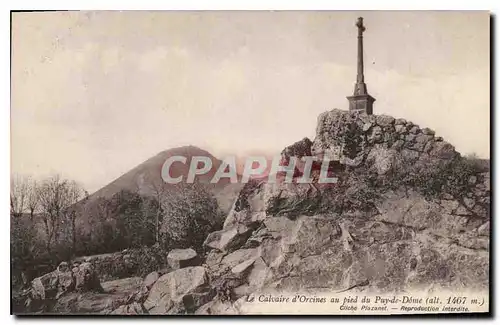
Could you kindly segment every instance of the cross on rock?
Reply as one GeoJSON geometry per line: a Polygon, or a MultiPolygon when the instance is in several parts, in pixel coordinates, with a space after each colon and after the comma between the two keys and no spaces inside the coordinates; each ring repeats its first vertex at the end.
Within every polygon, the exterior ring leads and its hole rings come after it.
{"type": "Polygon", "coordinates": [[[363,18],[359,17],[357,20],[356,25],[358,29],[357,50],[357,74],[356,83],[354,89],[353,96],[348,96],[349,104],[349,111],[359,111],[364,112],[367,114],[373,114],[373,103],[376,99],[368,94],[367,87],[364,78],[363,47],[363,33],[366,29],[363,23],[363,18]]]}

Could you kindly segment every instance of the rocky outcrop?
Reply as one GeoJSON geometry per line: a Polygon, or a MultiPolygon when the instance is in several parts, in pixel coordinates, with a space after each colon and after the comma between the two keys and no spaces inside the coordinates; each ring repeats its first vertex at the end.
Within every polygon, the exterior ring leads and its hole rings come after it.
{"type": "Polygon", "coordinates": [[[325,156],[334,161],[338,161],[347,166],[356,167],[365,163],[368,158],[372,158],[376,164],[383,166],[378,170],[382,173],[389,171],[386,165],[390,164],[390,156],[402,155],[414,160],[430,158],[451,159],[458,155],[453,146],[445,141],[440,137],[435,137],[435,132],[427,128],[421,129],[419,126],[405,120],[383,115],[379,116],[356,112],[349,112],[335,109],[319,115],[315,139],[311,147],[312,155],[320,157],[325,156]]]}
{"type": "Polygon", "coordinates": [[[489,285],[490,174],[488,170],[478,168],[461,157],[450,144],[435,136],[434,131],[403,120],[385,116],[366,115],[336,110],[320,115],[315,142],[302,140],[283,150],[282,158],[302,157],[310,153],[320,159],[325,155],[339,164],[336,170],[340,182],[334,186],[325,187],[310,184],[251,182],[245,185],[227,217],[223,229],[208,236],[205,245],[210,251],[204,264],[210,279],[210,286],[217,293],[212,300],[197,309],[196,314],[239,314],[247,298],[256,292],[334,292],[338,291],[391,292],[450,289],[487,290],[489,285]],[[434,178],[442,178],[441,183],[434,178]]]}

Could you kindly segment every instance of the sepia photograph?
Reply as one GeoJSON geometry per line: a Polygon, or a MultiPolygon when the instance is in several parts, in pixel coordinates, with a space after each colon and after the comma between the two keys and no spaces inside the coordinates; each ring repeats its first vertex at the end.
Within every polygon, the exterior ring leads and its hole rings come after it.
{"type": "Polygon", "coordinates": [[[491,313],[490,215],[491,211],[490,130],[491,12],[485,11],[162,11],[11,11],[10,132],[10,291],[12,315],[111,315],[341,315],[487,315],[491,313]]]}

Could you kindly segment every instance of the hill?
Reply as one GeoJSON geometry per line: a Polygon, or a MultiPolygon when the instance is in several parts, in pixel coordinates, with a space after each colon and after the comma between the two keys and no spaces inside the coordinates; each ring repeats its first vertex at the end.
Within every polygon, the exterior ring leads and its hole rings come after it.
{"type": "Polygon", "coordinates": [[[188,173],[192,157],[197,156],[209,157],[212,163],[212,167],[210,171],[203,175],[197,176],[197,180],[207,185],[218,200],[220,206],[223,211],[227,212],[232,204],[237,193],[242,186],[239,184],[231,184],[227,178],[222,178],[217,184],[209,184],[210,181],[222,162],[207,151],[194,146],[184,146],[163,151],[145,161],[102,188],[98,190],[89,197],[90,202],[100,197],[106,198],[110,198],[115,194],[123,190],[136,192],[142,195],[153,196],[155,191],[160,185],[170,189],[174,186],[164,182],[161,177],[161,169],[166,159],[173,156],[182,156],[187,158],[186,164],[178,163],[172,164],[171,171],[172,178],[182,175],[185,179],[188,173]]]}

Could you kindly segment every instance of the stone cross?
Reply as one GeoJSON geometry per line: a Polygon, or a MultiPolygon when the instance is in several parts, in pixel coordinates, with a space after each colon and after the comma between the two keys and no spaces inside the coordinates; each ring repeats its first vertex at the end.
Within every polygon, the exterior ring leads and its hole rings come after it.
{"type": "Polygon", "coordinates": [[[366,29],[364,25],[363,24],[363,18],[359,17],[357,21],[356,25],[358,28],[358,43],[357,64],[357,83],[362,83],[364,82],[364,78],[363,53],[363,33],[366,29]]]}
{"type": "Polygon", "coordinates": [[[366,29],[363,23],[363,18],[359,17],[356,22],[356,26],[358,29],[357,59],[357,76],[353,96],[348,96],[349,104],[349,110],[354,111],[360,111],[364,112],[368,114],[372,114],[373,110],[373,103],[376,99],[368,94],[367,87],[364,81],[364,75],[363,52],[363,33],[366,29]]]}

